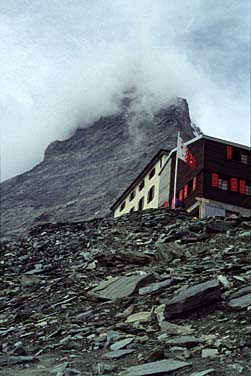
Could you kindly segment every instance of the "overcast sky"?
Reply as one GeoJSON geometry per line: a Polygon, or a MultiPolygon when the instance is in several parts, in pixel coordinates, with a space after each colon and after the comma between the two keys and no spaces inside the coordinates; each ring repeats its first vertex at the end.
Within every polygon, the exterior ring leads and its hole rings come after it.
{"type": "Polygon", "coordinates": [[[2,181],[28,169],[42,160],[45,147],[54,140],[67,138],[81,123],[84,127],[100,116],[116,112],[116,97],[129,86],[135,85],[147,107],[155,109],[163,105],[175,96],[185,97],[189,103],[192,120],[207,134],[245,144],[250,144],[250,0],[74,0],[0,0],[0,67],[1,173],[2,181]]]}

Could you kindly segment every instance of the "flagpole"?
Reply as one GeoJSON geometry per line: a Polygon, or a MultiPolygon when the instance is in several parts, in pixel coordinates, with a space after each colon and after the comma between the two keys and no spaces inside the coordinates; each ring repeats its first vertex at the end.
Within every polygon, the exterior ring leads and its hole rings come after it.
{"type": "Polygon", "coordinates": [[[174,182],[173,199],[173,207],[175,210],[176,202],[176,198],[177,182],[177,176],[178,166],[178,162],[179,156],[178,156],[180,144],[180,133],[178,130],[177,139],[177,147],[176,156],[175,169],[174,182]]]}

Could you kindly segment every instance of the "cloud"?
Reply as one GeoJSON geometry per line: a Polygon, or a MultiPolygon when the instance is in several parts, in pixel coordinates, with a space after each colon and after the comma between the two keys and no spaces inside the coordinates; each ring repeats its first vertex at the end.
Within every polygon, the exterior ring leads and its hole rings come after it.
{"type": "Polygon", "coordinates": [[[27,170],[42,160],[45,147],[52,141],[68,137],[79,126],[87,126],[101,115],[106,115],[118,111],[116,98],[129,86],[135,85],[141,98],[141,104],[152,111],[164,105],[175,96],[185,97],[189,102],[192,119],[205,133],[245,144],[249,144],[250,102],[249,84],[250,64],[249,1],[222,0],[217,6],[214,0],[178,0],[174,1],[122,0],[95,0],[91,1],[47,0],[40,2],[33,0],[10,0],[1,4],[0,20],[1,50],[0,72],[1,146],[2,180],[27,170]]]}

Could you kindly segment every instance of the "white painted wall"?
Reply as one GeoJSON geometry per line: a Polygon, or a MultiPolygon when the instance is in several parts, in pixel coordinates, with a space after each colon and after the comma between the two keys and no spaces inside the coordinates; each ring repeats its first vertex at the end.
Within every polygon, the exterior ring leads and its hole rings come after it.
{"type": "Polygon", "coordinates": [[[149,171],[142,179],[135,188],[131,189],[125,199],[125,208],[121,211],[120,208],[122,203],[115,209],[114,213],[114,217],[118,217],[124,214],[129,213],[133,207],[135,211],[138,210],[138,204],[141,197],[144,197],[144,209],[154,208],[158,208],[159,204],[159,194],[160,180],[159,173],[161,169],[166,161],[168,156],[166,155],[162,155],[149,171]],[[155,191],[153,200],[147,204],[147,199],[148,193],[153,185],[155,191]],[[144,187],[140,192],[139,186],[143,178],[145,183],[144,187]],[[132,191],[136,190],[135,191],[135,197],[130,202],[129,198],[132,191]],[[155,167],[155,174],[150,180],[149,175],[155,167]]]}
{"type": "Polygon", "coordinates": [[[165,201],[169,201],[170,188],[171,172],[171,166],[172,158],[170,158],[168,162],[161,172],[160,178],[159,191],[159,198],[158,207],[161,207],[165,201]]]}

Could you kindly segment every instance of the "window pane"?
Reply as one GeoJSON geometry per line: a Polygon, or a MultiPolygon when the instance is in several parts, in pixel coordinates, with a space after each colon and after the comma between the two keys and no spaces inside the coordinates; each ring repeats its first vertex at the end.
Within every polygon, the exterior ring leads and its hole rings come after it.
{"type": "Polygon", "coordinates": [[[125,201],[121,204],[120,209],[121,212],[125,207],[125,201]]]}
{"type": "Polygon", "coordinates": [[[186,184],[184,188],[184,197],[185,199],[188,195],[188,185],[186,184]]]}
{"type": "Polygon", "coordinates": [[[183,200],[183,191],[182,188],[179,192],[179,200],[183,200]]]}
{"type": "Polygon", "coordinates": [[[218,174],[214,173],[212,173],[211,178],[211,185],[214,187],[218,187],[218,174]]]}
{"type": "Polygon", "coordinates": [[[228,159],[232,159],[232,146],[227,146],[226,149],[226,155],[228,159]]]}
{"type": "Polygon", "coordinates": [[[193,179],[192,188],[193,193],[197,188],[197,177],[196,175],[193,179]]]}
{"type": "Polygon", "coordinates": [[[246,193],[247,195],[251,195],[251,186],[247,185],[246,186],[246,193]]]}
{"type": "Polygon", "coordinates": [[[238,190],[238,179],[236,178],[231,178],[230,181],[230,187],[231,191],[237,192],[238,190]]]}
{"type": "Polygon", "coordinates": [[[241,162],[245,164],[248,164],[249,162],[249,160],[248,155],[244,154],[241,154],[241,162]]]}
{"type": "Polygon", "coordinates": [[[132,191],[129,197],[129,201],[132,201],[134,198],[136,194],[135,191],[132,191]]]}
{"type": "Polygon", "coordinates": [[[149,174],[149,179],[151,179],[155,174],[155,168],[153,168],[151,172],[149,174]]]}
{"type": "Polygon", "coordinates": [[[143,210],[144,206],[144,197],[142,197],[139,201],[138,206],[138,210],[143,210]]]}
{"type": "Polygon", "coordinates": [[[145,183],[144,185],[144,179],[139,185],[139,191],[141,191],[144,187],[145,183]]]}
{"type": "Polygon", "coordinates": [[[208,216],[225,216],[225,210],[220,208],[215,207],[208,205],[206,205],[205,208],[205,214],[206,218],[208,216]]]}
{"type": "Polygon", "coordinates": [[[154,186],[152,186],[148,192],[147,203],[149,203],[153,200],[154,196],[154,186]]]}
{"type": "Polygon", "coordinates": [[[246,182],[244,180],[240,180],[239,185],[239,191],[240,193],[244,193],[245,195],[246,191],[246,182]]]}

